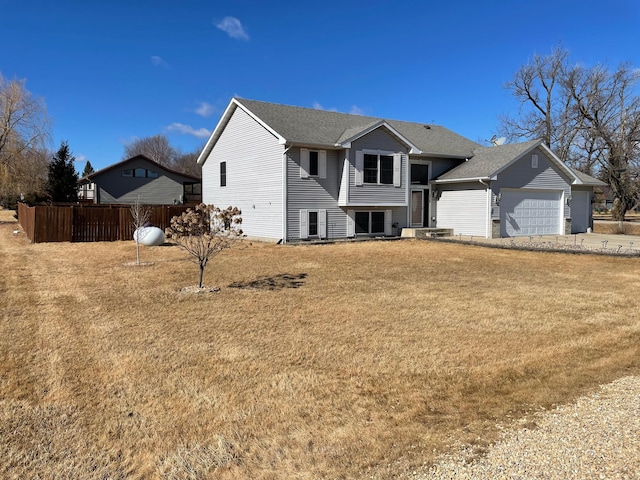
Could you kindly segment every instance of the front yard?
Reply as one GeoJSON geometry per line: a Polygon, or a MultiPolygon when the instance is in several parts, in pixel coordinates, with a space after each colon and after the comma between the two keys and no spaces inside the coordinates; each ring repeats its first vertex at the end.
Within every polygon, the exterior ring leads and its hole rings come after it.
{"type": "Polygon", "coordinates": [[[419,470],[458,442],[473,444],[479,453],[498,436],[497,424],[514,422],[531,412],[571,400],[621,376],[640,372],[640,259],[527,252],[419,241],[367,242],[295,247],[254,244],[224,253],[206,268],[205,284],[222,287],[220,293],[196,294],[179,293],[183,287],[197,283],[197,268],[181,249],[165,246],[142,249],[142,260],[155,262],[144,268],[123,266],[135,258],[134,242],[75,244],[31,244],[5,223],[0,233],[0,478],[131,478],[385,478],[419,470]]]}

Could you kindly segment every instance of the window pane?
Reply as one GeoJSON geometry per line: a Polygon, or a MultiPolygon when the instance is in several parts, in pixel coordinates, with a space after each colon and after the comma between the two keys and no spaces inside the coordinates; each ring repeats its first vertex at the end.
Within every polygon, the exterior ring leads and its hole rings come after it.
{"type": "Polygon", "coordinates": [[[313,176],[317,176],[318,174],[318,152],[316,151],[310,151],[309,154],[309,175],[313,176]]]}
{"type": "Polygon", "coordinates": [[[369,212],[355,212],[355,234],[362,233],[369,233],[369,212]]]}
{"type": "Polygon", "coordinates": [[[380,184],[393,184],[393,156],[381,155],[380,158],[380,184]]]}
{"type": "Polygon", "coordinates": [[[429,169],[428,165],[417,164],[413,164],[411,167],[411,183],[414,184],[428,185],[429,181],[429,169]]]}
{"type": "Polygon", "coordinates": [[[143,178],[146,177],[146,169],[142,168],[136,168],[134,171],[134,176],[143,178]]]}
{"type": "Polygon", "coordinates": [[[309,211],[308,214],[308,232],[309,236],[314,236],[318,235],[318,212],[316,211],[309,211]]]}
{"type": "Polygon", "coordinates": [[[371,212],[371,233],[384,233],[384,211],[378,211],[376,212],[371,212]]]}
{"type": "Polygon", "coordinates": [[[150,178],[158,178],[159,175],[158,172],[150,170],[147,170],[147,177],[150,178]]]}
{"type": "Polygon", "coordinates": [[[220,186],[226,186],[226,162],[221,162],[220,165],[220,186]]]}
{"type": "Polygon", "coordinates": [[[378,160],[377,155],[364,154],[364,183],[378,183],[378,171],[377,173],[378,165],[378,160]]]}
{"type": "Polygon", "coordinates": [[[131,169],[127,169],[122,171],[122,176],[125,177],[132,177],[133,175],[133,170],[131,169]]]}

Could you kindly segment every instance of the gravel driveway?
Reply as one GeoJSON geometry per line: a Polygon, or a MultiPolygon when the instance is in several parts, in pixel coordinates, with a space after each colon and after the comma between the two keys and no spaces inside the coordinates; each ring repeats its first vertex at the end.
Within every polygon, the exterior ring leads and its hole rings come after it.
{"type": "Polygon", "coordinates": [[[538,414],[534,419],[537,426],[533,429],[512,430],[505,432],[503,439],[491,448],[486,456],[469,461],[470,453],[463,448],[456,454],[443,458],[428,474],[415,476],[415,480],[439,479],[640,479],[640,377],[625,377],[602,387],[596,394],[578,399],[576,403],[538,414]]]}

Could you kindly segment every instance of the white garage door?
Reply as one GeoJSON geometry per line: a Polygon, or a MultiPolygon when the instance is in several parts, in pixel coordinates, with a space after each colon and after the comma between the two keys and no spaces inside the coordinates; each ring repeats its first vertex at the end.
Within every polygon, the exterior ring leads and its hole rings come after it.
{"type": "Polygon", "coordinates": [[[562,205],[561,201],[562,191],[545,191],[515,190],[513,191],[503,191],[500,204],[501,236],[506,237],[534,235],[547,235],[560,234],[562,230],[562,205]]]}
{"type": "Polygon", "coordinates": [[[486,190],[480,189],[475,190],[447,190],[441,191],[440,198],[437,204],[437,227],[453,229],[454,235],[472,235],[484,237],[488,237],[488,204],[489,198],[486,190]]]}

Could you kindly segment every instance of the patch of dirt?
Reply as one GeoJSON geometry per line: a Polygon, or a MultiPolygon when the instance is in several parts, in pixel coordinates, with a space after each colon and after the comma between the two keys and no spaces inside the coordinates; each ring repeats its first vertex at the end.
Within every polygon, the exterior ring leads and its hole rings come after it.
{"type": "Polygon", "coordinates": [[[228,286],[232,288],[270,290],[278,290],[288,288],[298,288],[304,285],[304,281],[307,277],[307,273],[293,274],[286,273],[265,277],[261,277],[252,281],[244,282],[234,282],[228,286]]]}

